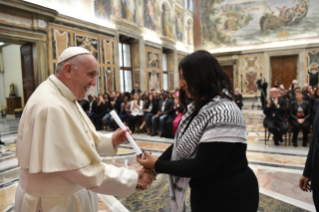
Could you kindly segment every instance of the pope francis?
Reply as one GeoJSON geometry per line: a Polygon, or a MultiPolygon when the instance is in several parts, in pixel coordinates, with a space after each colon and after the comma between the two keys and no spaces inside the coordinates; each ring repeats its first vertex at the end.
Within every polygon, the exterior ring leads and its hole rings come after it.
{"type": "Polygon", "coordinates": [[[132,194],[137,186],[143,189],[154,180],[153,176],[149,173],[120,168],[101,162],[100,155],[115,155],[117,151],[117,146],[126,140],[124,130],[117,130],[113,134],[103,135],[97,132],[89,119],[76,100],[83,98],[88,89],[96,84],[96,76],[98,72],[98,65],[92,54],[85,49],[78,47],[70,47],[61,53],[57,63],[56,74],[51,76],[37,88],[28,101],[20,121],[17,140],[16,156],[20,166],[20,179],[16,194],[16,212],[98,212],[96,192],[99,193],[126,197],[132,194]]]}

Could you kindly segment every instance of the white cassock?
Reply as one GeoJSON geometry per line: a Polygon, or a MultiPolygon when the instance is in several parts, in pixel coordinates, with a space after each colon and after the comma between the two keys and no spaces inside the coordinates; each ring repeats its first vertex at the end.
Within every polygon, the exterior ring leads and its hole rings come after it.
{"type": "Polygon", "coordinates": [[[39,86],[29,99],[20,121],[17,140],[16,154],[20,167],[20,179],[16,194],[16,212],[98,212],[96,191],[98,193],[127,197],[132,194],[136,187],[138,176],[135,171],[117,167],[101,162],[100,155],[116,155],[117,149],[112,146],[112,134],[104,135],[98,133],[85,113],[77,102],[73,93],[59,80],[53,74],[39,86]]]}

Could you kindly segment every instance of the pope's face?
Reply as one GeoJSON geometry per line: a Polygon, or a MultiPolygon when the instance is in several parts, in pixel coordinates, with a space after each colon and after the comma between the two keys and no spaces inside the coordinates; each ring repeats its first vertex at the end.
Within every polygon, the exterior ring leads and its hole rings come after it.
{"type": "Polygon", "coordinates": [[[76,70],[74,70],[73,79],[73,90],[72,90],[77,99],[83,99],[85,95],[89,88],[96,85],[96,76],[98,72],[98,64],[95,59],[92,55],[86,54],[88,55],[82,55],[80,63],[76,64],[72,64],[76,66],[77,67],[72,67],[76,70]]]}

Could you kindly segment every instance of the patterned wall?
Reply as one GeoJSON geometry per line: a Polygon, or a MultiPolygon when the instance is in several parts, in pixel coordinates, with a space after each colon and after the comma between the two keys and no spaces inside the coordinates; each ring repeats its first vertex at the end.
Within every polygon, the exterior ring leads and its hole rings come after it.
{"type": "Polygon", "coordinates": [[[91,52],[96,59],[99,64],[99,72],[97,78],[97,86],[91,89],[89,93],[94,95],[115,90],[115,82],[117,82],[117,79],[115,79],[116,67],[116,62],[115,55],[117,55],[117,51],[115,38],[101,35],[95,34],[88,32],[70,28],[50,23],[49,26],[49,52],[50,74],[54,74],[57,60],[60,54],[67,48],[71,46],[77,46],[82,47],[86,49],[91,52]]]}
{"type": "Polygon", "coordinates": [[[262,77],[264,76],[264,71],[265,63],[263,54],[256,54],[252,55],[245,55],[239,56],[238,77],[238,86],[240,90],[240,92],[244,95],[256,95],[257,90],[256,81],[262,77]]]}
{"type": "Polygon", "coordinates": [[[154,47],[146,46],[145,49],[145,55],[146,59],[145,61],[146,73],[146,77],[147,89],[150,90],[154,88],[154,89],[159,90],[162,88],[162,50],[154,47]]]}
{"type": "Polygon", "coordinates": [[[305,62],[305,83],[309,83],[310,85],[315,86],[319,83],[319,49],[317,48],[315,49],[310,49],[306,50],[305,55],[306,55],[305,62]]]}

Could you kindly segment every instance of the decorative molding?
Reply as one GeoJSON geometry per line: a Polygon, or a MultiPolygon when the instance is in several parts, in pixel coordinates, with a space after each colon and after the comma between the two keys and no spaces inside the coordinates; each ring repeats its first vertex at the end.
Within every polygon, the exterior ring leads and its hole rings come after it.
{"type": "MultiPolygon", "coordinates": [[[[108,28],[103,26],[88,22],[78,19],[64,15],[60,14],[55,18],[55,24],[60,26],[61,24],[65,26],[65,27],[72,28],[76,27],[80,30],[86,30],[96,34],[100,34],[100,35],[112,37],[114,38],[117,32],[117,30],[116,29],[108,28]]],[[[54,24],[54,23],[50,23],[50,24],[54,24]]]]}

